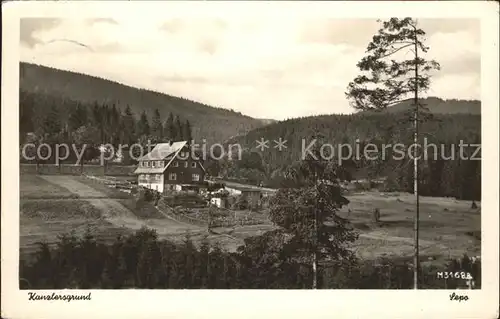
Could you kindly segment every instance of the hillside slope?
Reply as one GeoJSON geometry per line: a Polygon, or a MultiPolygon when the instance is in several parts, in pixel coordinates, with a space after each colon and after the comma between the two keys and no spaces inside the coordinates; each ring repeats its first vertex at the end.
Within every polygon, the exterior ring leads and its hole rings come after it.
{"type": "MultiPolygon", "coordinates": [[[[413,139],[411,126],[405,114],[397,112],[371,114],[363,112],[358,114],[344,115],[326,115],[305,117],[276,122],[253,130],[244,135],[238,136],[228,141],[228,143],[239,143],[243,148],[256,149],[257,141],[263,138],[270,141],[269,146],[262,154],[263,159],[268,163],[272,163],[279,166],[283,164],[287,165],[300,158],[301,150],[311,143],[313,134],[318,133],[324,136],[326,140],[334,146],[347,143],[353,145],[356,140],[363,141],[375,141],[379,143],[412,143],[413,139]],[[275,149],[276,143],[280,138],[287,141],[287,148],[281,151],[275,149]]],[[[456,143],[461,139],[471,144],[471,140],[480,139],[481,131],[481,115],[463,114],[436,114],[432,119],[420,125],[421,137],[427,137],[429,142],[456,143]]]]}
{"type": "MultiPolygon", "coordinates": [[[[327,115],[306,117],[277,122],[251,131],[245,135],[233,138],[228,143],[241,145],[250,160],[228,162],[229,168],[221,173],[232,177],[267,181],[268,185],[280,185],[280,175],[305,155],[313,142],[313,135],[318,134],[324,136],[324,141],[330,144],[324,151],[327,157],[333,152],[335,159],[341,151],[344,157],[343,166],[347,168],[354,179],[373,178],[384,176],[390,177],[393,189],[411,191],[413,184],[413,173],[410,158],[406,152],[403,159],[394,149],[406,150],[413,142],[413,133],[412,124],[405,113],[399,112],[375,113],[362,112],[357,114],[345,115],[327,115]],[[260,139],[269,141],[262,149],[258,148],[260,139]],[[286,148],[278,149],[279,140],[284,141],[286,148]],[[364,147],[370,143],[369,149],[364,147]],[[351,152],[349,156],[349,145],[351,152]]],[[[455,196],[461,198],[479,198],[477,193],[467,194],[468,189],[480,192],[480,161],[463,161],[458,154],[460,141],[466,144],[481,144],[481,115],[456,113],[453,114],[435,114],[433,118],[420,125],[421,141],[428,151],[427,159],[422,160],[422,193],[431,196],[455,196]],[[455,160],[445,160],[454,154],[455,160]]],[[[465,153],[472,157],[473,148],[465,148],[465,153]]]]}
{"type": "Polygon", "coordinates": [[[189,120],[193,130],[193,137],[200,140],[205,139],[214,142],[221,142],[233,136],[240,135],[268,123],[266,120],[255,119],[227,109],[213,107],[200,103],[169,95],[128,86],[108,80],[92,76],[21,62],[20,67],[20,90],[30,93],[63,98],[86,104],[95,102],[100,103],[116,104],[123,111],[128,104],[137,118],[144,109],[150,118],[153,114],[154,110],[158,109],[162,118],[166,120],[170,112],[180,116],[184,120],[189,120]]]}
{"type": "MultiPolygon", "coordinates": [[[[429,97],[421,100],[421,103],[427,108],[430,113],[437,114],[470,114],[481,115],[481,102],[477,100],[460,100],[454,99],[444,100],[440,98],[434,97],[429,97]]],[[[388,108],[383,111],[383,113],[394,113],[403,112],[413,109],[413,99],[409,99],[388,108]]]]}

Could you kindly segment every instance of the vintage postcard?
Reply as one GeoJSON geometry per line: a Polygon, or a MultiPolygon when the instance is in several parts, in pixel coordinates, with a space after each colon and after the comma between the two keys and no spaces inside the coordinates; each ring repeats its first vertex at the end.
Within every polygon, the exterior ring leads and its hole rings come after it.
{"type": "Polygon", "coordinates": [[[2,102],[2,318],[128,317],[223,318],[285,317],[498,318],[499,76],[499,4],[494,2],[138,2],[35,2],[10,2],[3,5],[2,102]]]}

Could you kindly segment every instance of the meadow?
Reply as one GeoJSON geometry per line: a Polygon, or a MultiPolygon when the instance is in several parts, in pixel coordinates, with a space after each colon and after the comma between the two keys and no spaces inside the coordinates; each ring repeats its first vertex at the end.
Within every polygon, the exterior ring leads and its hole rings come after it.
{"type": "MultiPolygon", "coordinates": [[[[206,228],[177,221],[164,214],[149,203],[138,203],[131,195],[81,176],[37,175],[21,175],[20,184],[20,239],[22,255],[35,249],[39,241],[55,242],[58,236],[72,231],[80,235],[89,227],[98,239],[110,243],[120,234],[128,234],[144,226],[156,229],[160,237],[180,242],[189,233],[192,240],[199,243],[206,238],[211,242],[216,242],[230,251],[235,251],[245,238],[261,234],[275,227],[266,219],[267,211],[256,212],[238,211],[238,215],[251,215],[255,218],[261,220],[262,224],[230,227],[226,228],[214,228],[210,234],[206,228]]],[[[380,257],[400,258],[411,257],[413,253],[413,220],[415,213],[414,196],[406,193],[386,193],[367,191],[347,194],[350,204],[342,209],[338,214],[350,219],[353,226],[360,234],[359,239],[351,246],[362,259],[374,259],[380,257]],[[381,214],[380,222],[376,223],[372,221],[372,213],[373,209],[379,209],[381,214]]],[[[471,208],[471,202],[446,198],[420,197],[420,250],[423,262],[439,263],[450,257],[459,257],[466,253],[470,256],[480,255],[481,208],[471,208]]]]}
{"type": "MultiPolygon", "coordinates": [[[[416,205],[414,196],[406,193],[361,192],[345,196],[351,201],[348,207],[342,209],[340,214],[351,219],[354,227],[360,231],[360,237],[355,243],[353,248],[357,251],[359,256],[368,259],[380,256],[412,256],[414,243],[413,232],[416,205]],[[379,223],[374,223],[371,219],[371,212],[378,208],[382,216],[379,223]]],[[[470,256],[480,255],[481,208],[471,208],[471,202],[449,198],[420,197],[419,235],[420,251],[423,261],[441,261],[445,259],[459,257],[466,253],[470,256]]]]}

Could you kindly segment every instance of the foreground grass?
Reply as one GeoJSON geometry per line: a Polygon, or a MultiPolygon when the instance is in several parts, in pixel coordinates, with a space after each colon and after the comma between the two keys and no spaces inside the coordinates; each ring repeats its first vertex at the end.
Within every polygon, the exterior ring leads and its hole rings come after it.
{"type": "MultiPolygon", "coordinates": [[[[255,242],[249,241],[242,244],[237,252],[231,253],[205,240],[198,248],[187,236],[182,243],[159,239],[155,231],[144,228],[132,234],[104,243],[96,239],[95,232],[88,228],[82,236],[68,235],[62,236],[53,245],[41,244],[20,265],[20,279],[21,289],[119,289],[128,288],[175,289],[310,289],[312,284],[312,269],[310,264],[296,261],[292,258],[287,258],[285,250],[277,254],[274,250],[261,249],[258,240],[267,240],[262,237],[255,242]]],[[[318,289],[412,289],[413,281],[413,272],[411,264],[407,260],[382,258],[375,260],[352,260],[348,261],[334,260],[320,264],[318,271],[318,289]]],[[[442,266],[423,266],[421,270],[421,289],[454,289],[465,285],[466,281],[462,279],[441,280],[437,275],[438,271],[460,272],[469,273],[475,281],[475,288],[480,288],[481,284],[480,261],[475,262],[463,257],[460,261],[449,260],[442,266]]]]}
{"type": "Polygon", "coordinates": [[[61,187],[56,184],[50,182],[39,175],[20,174],[20,199],[49,199],[78,198],[77,195],[72,193],[66,189],[61,187]]]}
{"type": "MultiPolygon", "coordinates": [[[[357,252],[359,257],[370,259],[381,257],[411,256],[413,252],[413,223],[415,205],[412,195],[401,193],[388,194],[373,192],[365,192],[346,195],[351,202],[348,208],[344,208],[339,214],[349,219],[358,232],[362,235],[352,248],[357,252]],[[372,223],[371,214],[376,207],[381,211],[381,223],[372,223]]],[[[61,233],[72,227],[79,228],[83,222],[90,224],[100,223],[100,227],[105,232],[106,227],[112,229],[112,225],[101,219],[101,212],[87,201],[77,199],[75,195],[41,177],[33,175],[21,175],[21,232],[25,234],[36,233],[38,239],[47,238],[51,240],[61,233]]],[[[480,237],[481,221],[481,209],[470,209],[470,202],[446,198],[437,198],[421,197],[420,224],[421,253],[438,263],[448,258],[461,256],[465,252],[470,255],[480,255],[481,249],[480,237]]],[[[74,180],[89,186],[126,207],[140,220],[147,220],[151,227],[155,227],[155,221],[166,219],[151,203],[141,202],[131,195],[81,176],[73,176],[74,180]]],[[[240,239],[262,234],[263,230],[274,227],[239,227],[233,230],[221,230],[240,239]]],[[[249,215],[267,224],[267,212],[259,212],[237,211],[237,217],[249,215]]],[[[225,237],[219,237],[221,245],[228,245],[234,250],[233,243],[225,237]]],[[[160,222],[158,227],[165,227],[160,222]]]]}
{"type": "Polygon", "coordinates": [[[53,246],[58,240],[59,235],[73,231],[75,235],[82,235],[88,227],[95,233],[97,240],[105,242],[111,242],[115,240],[116,236],[130,233],[129,230],[113,226],[112,224],[103,219],[100,211],[85,200],[73,199],[22,199],[20,205],[20,255],[21,259],[26,259],[33,252],[37,249],[39,242],[45,242],[53,246]]]}
{"type": "Polygon", "coordinates": [[[78,199],[65,200],[57,199],[46,200],[38,199],[23,199],[20,204],[20,210],[22,218],[37,219],[41,221],[60,220],[83,219],[92,219],[92,220],[101,218],[101,214],[99,210],[86,201],[78,199]]]}
{"type": "Polygon", "coordinates": [[[74,179],[79,182],[86,185],[91,187],[96,190],[104,194],[109,198],[120,199],[128,199],[132,197],[132,195],[128,193],[123,192],[115,188],[109,186],[103,183],[92,180],[83,176],[75,176],[74,179]]]}

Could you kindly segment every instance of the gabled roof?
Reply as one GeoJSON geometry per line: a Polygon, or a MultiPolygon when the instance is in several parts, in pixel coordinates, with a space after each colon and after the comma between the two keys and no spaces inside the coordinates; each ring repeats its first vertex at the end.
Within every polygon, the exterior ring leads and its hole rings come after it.
{"type": "Polygon", "coordinates": [[[170,156],[170,155],[174,155],[178,153],[187,143],[187,141],[181,141],[179,142],[175,142],[171,144],[169,143],[162,143],[156,144],[151,152],[139,158],[139,161],[152,160],[163,160],[170,156]]]}
{"type": "MultiPolygon", "coordinates": [[[[154,174],[163,173],[170,165],[180,151],[187,145],[187,141],[181,141],[179,142],[175,142],[170,145],[170,143],[161,143],[156,145],[151,152],[139,158],[139,162],[144,161],[167,160],[167,164],[163,167],[158,168],[148,167],[143,167],[139,166],[134,172],[134,174],[154,174]]],[[[206,170],[202,164],[201,161],[197,160],[198,164],[206,174],[206,170]]]]}

